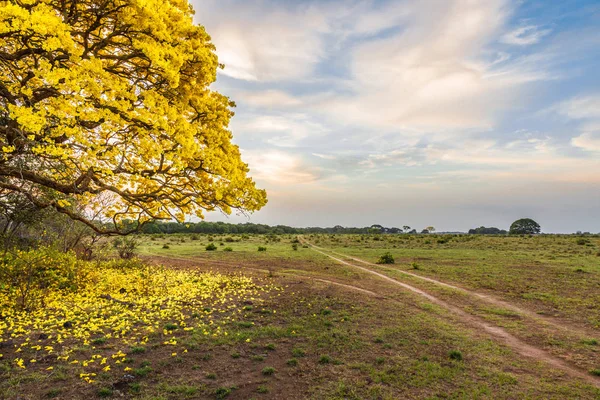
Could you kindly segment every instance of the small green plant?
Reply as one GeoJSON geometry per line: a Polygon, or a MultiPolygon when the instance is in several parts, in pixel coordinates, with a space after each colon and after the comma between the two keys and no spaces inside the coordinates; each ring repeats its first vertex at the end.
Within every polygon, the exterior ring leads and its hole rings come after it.
{"type": "Polygon", "coordinates": [[[275,344],[271,343],[270,343],[265,346],[265,349],[270,350],[275,350],[276,348],[275,344]]]}
{"type": "Polygon", "coordinates": [[[260,355],[255,355],[251,356],[251,358],[253,361],[264,361],[264,356],[260,355]]]}
{"type": "Polygon", "coordinates": [[[164,329],[168,331],[172,331],[178,329],[178,325],[173,323],[167,323],[164,327],[164,329]]]}
{"type": "Polygon", "coordinates": [[[319,359],[319,364],[327,364],[331,363],[332,360],[330,356],[326,355],[322,355],[319,359]]]}
{"type": "Polygon", "coordinates": [[[291,358],[286,361],[287,365],[292,366],[297,366],[298,364],[298,360],[295,358],[291,358]]]}
{"type": "Polygon", "coordinates": [[[295,357],[304,357],[306,354],[305,350],[300,348],[293,348],[292,351],[292,355],[295,357]]]}
{"type": "Polygon", "coordinates": [[[231,395],[231,389],[229,388],[224,387],[220,387],[215,390],[215,394],[217,399],[223,399],[229,395],[230,393],[231,395]]]}
{"type": "Polygon", "coordinates": [[[98,396],[104,398],[109,397],[113,395],[113,391],[109,388],[103,387],[105,388],[100,388],[98,391],[98,396]]]}
{"type": "Polygon", "coordinates": [[[264,369],[263,367],[262,374],[268,376],[269,376],[274,374],[276,370],[272,367],[265,367],[264,369]]]}
{"type": "Polygon", "coordinates": [[[453,350],[449,352],[449,358],[453,360],[460,361],[463,359],[462,353],[460,351],[456,350],[453,350]]]}
{"type": "Polygon", "coordinates": [[[139,346],[134,346],[136,347],[132,347],[130,353],[133,354],[141,354],[145,352],[147,350],[143,347],[139,346]]]}
{"type": "Polygon", "coordinates": [[[258,249],[259,252],[262,252],[267,251],[267,248],[262,246],[259,246],[258,249]]]}
{"type": "Polygon", "coordinates": [[[101,338],[96,338],[91,341],[92,344],[97,345],[101,345],[106,343],[107,339],[104,337],[99,337],[101,338]]]}
{"type": "Polygon", "coordinates": [[[207,373],[206,376],[207,379],[215,380],[217,377],[215,373],[207,373]]]}
{"type": "Polygon", "coordinates": [[[387,252],[380,256],[380,257],[377,262],[377,264],[394,264],[395,262],[393,255],[389,252],[387,252]]]}
{"type": "Polygon", "coordinates": [[[414,270],[418,270],[420,269],[420,265],[415,262],[412,262],[411,264],[411,268],[414,270]]]}
{"type": "Polygon", "coordinates": [[[592,369],[590,372],[591,374],[596,376],[600,376],[600,368],[596,368],[598,369],[592,369]]]}
{"type": "Polygon", "coordinates": [[[213,251],[217,249],[217,246],[213,243],[212,242],[210,243],[205,247],[206,251],[213,251]]]}
{"type": "Polygon", "coordinates": [[[225,252],[231,252],[234,250],[230,247],[226,247],[222,250],[225,252]]]}
{"type": "Polygon", "coordinates": [[[598,345],[598,341],[599,340],[591,338],[593,339],[586,339],[582,340],[582,343],[588,345],[594,346],[598,345]]]}
{"type": "Polygon", "coordinates": [[[237,359],[241,357],[240,353],[236,352],[235,352],[231,354],[231,357],[235,359],[237,359]]]}
{"type": "Polygon", "coordinates": [[[295,251],[299,250],[298,249],[298,245],[295,243],[292,244],[292,249],[295,251]]]}
{"type": "Polygon", "coordinates": [[[134,369],[133,372],[135,376],[142,377],[146,377],[151,371],[152,373],[152,368],[147,365],[145,365],[140,368],[134,369]]]}
{"type": "Polygon", "coordinates": [[[269,392],[269,390],[266,386],[262,385],[257,388],[257,392],[260,393],[264,394],[269,392]]]}
{"type": "Polygon", "coordinates": [[[377,365],[378,364],[383,364],[385,362],[385,358],[383,357],[377,357],[375,361],[377,365]]]}
{"type": "Polygon", "coordinates": [[[134,382],[129,384],[129,388],[130,392],[135,393],[135,394],[140,393],[141,389],[141,384],[136,382],[134,382]]]}
{"type": "Polygon", "coordinates": [[[168,249],[171,247],[169,245],[165,243],[166,244],[163,244],[162,248],[164,249],[168,249]]]}

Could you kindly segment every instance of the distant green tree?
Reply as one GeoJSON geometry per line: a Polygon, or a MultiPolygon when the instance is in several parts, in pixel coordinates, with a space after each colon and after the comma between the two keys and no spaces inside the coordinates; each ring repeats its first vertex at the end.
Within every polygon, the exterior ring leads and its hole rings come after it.
{"type": "Polygon", "coordinates": [[[540,225],[532,219],[528,218],[523,218],[518,220],[517,220],[511,224],[509,231],[510,234],[536,234],[540,233],[541,229],[540,225]]]}

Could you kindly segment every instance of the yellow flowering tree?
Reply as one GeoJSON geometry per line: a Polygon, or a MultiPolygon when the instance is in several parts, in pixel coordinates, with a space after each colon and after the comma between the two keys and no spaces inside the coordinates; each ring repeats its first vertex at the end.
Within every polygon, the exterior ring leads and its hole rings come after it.
{"type": "Polygon", "coordinates": [[[255,186],[228,129],[234,103],[208,86],[215,81],[219,65],[213,44],[202,26],[193,25],[193,11],[187,0],[0,0],[0,190],[25,196],[38,207],[52,207],[99,230],[103,229],[91,220],[90,215],[97,216],[100,203],[111,203],[100,212],[118,228],[125,221],[175,218],[181,221],[190,213],[202,217],[205,210],[220,210],[228,214],[234,209],[252,212],[266,204],[266,193],[255,186]],[[74,203],[87,205],[83,209],[74,207],[74,203]]]}

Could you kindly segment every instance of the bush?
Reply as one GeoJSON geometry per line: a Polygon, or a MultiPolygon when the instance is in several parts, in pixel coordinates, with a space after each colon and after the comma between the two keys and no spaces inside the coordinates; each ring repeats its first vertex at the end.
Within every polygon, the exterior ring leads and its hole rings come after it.
{"type": "Polygon", "coordinates": [[[225,242],[230,243],[235,242],[234,238],[232,237],[228,237],[224,239],[225,242]]]}
{"type": "Polygon", "coordinates": [[[298,249],[298,245],[295,243],[292,244],[292,249],[295,251],[299,250],[298,249]]]}
{"type": "Polygon", "coordinates": [[[33,310],[45,306],[45,299],[51,291],[60,290],[75,292],[79,286],[83,285],[89,271],[86,262],[77,259],[75,253],[71,252],[66,253],[50,248],[41,248],[36,250],[24,251],[17,251],[13,253],[6,253],[0,260],[0,291],[6,296],[9,304],[0,304],[4,306],[13,306],[20,310],[33,310]]]}
{"type": "Polygon", "coordinates": [[[259,252],[267,251],[267,248],[265,247],[259,246],[258,249],[259,252]]]}
{"type": "Polygon", "coordinates": [[[453,360],[460,361],[463,359],[462,353],[460,351],[456,350],[453,350],[449,352],[449,358],[453,360]]]}
{"type": "Polygon", "coordinates": [[[217,247],[214,243],[210,243],[205,247],[206,251],[213,251],[217,249],[217,247]]]}
{"type": "Polygon", "coordinates": [[[579,240],[578,238],[576,242],[577,244],[578,245],[586,245],[589,241],[587,239],[583,238],[579,238],[579,240]]]}
{"type": "Polygon", "coordinates": [[[134,238],[130,237],[120,237],[113,240],[113,246],[117,251],[120,258],[125,259],[129,259],[133,258],[136,254],[136,250],[140,243],[134,238]]]}
{"type": "Polygon", "coordinates": [[[377,264],[394,264],[395,262],[394,258],[392,254],[388,252],[387,252],[381,256],[377,262],[377,264]]]}
{"type": "Polygon", "coordinates": [[[165,243],[162,247],[164,249],[168,249],[171,247],[169,245],[165,243]]]}
{"type": "Polygon", "coordinates": [[[230,247],[226,247],[222,250],[224,251],[227,252],[231,252],[234,250],[230,247]]]}

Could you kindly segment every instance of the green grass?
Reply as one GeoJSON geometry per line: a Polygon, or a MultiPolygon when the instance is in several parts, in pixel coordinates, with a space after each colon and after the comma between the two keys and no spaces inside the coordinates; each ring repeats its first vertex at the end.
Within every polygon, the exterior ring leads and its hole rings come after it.
{"type": "MultiPolygon", "coordinates": [[[[98,376],[96,384],[83,387],[83,395],[93,397],[124,375],[123,368],[131,367],[136,380],[128,385],[126,396],[145,399],[206,398],[259,398],[263,397],[284,398],[288,394],[307,399],[375,399],[420,398],[429,399],[600,398],[600,390],[514,352],[481,331],[465,325],[456,315],[415,295],[349,266],[343,266],[317,252],[296,243],[294,235],[269,236],[225,234],[208,236],[199,234],[156,237],[142,236],[141,255],[162,255],[185,261],[184,266],[218,270],[220,265],[231,266],[223,272],[253,275],[258,285],[274,282],[281,289],[264,303],[238,304],[239,314],[235,319],[223,319],[213,310],[206,311],[228,335],[214,338],[200,330],[186,331],[176,318],[142,344],[122,349],[133,362],[98,376]],[[359,286],[385,296],[378,298],[322,282],[304,279],[308,276],[359,286]],[[216,243],[217,250],[205,251],[208,243],[216,243]],[[176,345],[163,346],[168,339],[176,338],[176,345]],[[268,251],[257,252],[258,247],[266,247],[268,251]],[[287,385],[276,385],[283,378],[287,385]]],[[[396,262],[372,268],[421,288],[526,339],[526,334],[547,344],[544,331],[527,318],[507,309],[477,302],[458,293],[400,274],[402,270],[488,293],[542,315],[554,315],[597,330],[600,297],[600,238],[590,236],[587,245],[576,245],[574,237],[515,237],[384,235],[375,240],[373,235],[304,235],[312,243],[373,262],[388,251],[396,262]]],[[[60,386],[60,398],[80,395],[71,378],[80,367],[67,363],[56,365],[53,373],[37,374],[17,370],[10,360],[0,360],[0,390],[8,398],[16,398],[24,391],[39,390],[42,396],[60,386]]],[[[583,371],[597,372],[597,339],[590,336],[567,338],[557,335],[549,346],[556,354],[581,356],[583,371]]],[[[24,360],[35,357],[35,350],[23,349],[24,360]]],[[[102,344],[103,351],[114,351],[111,339],[102,344]]],[[[70,357],[96,352],[89,346],[70,357]]]]}

